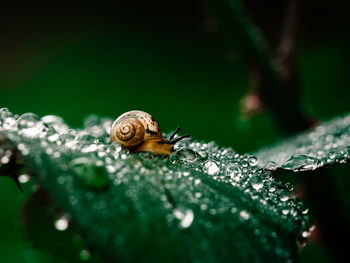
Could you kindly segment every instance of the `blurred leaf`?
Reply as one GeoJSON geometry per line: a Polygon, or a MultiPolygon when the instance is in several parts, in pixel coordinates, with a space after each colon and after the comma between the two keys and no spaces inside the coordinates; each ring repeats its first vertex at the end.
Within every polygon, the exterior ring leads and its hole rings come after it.
{"type": "Polygon", "coordinates": [[[228,259],[232,262],[282,262],[297,260],[297,244],[304,241],[309,234],[311,223],[305,207],[297,198],[291,197],[287,187],[273,180],[270,172],[258,166],[256,157],[248,155],[237,155],[232,148],[220,148],[214,143],[201,143],[190,140],[178,143],[175,153],[169,158],[153,156],[149,153],[130,154],[115,143],[110,144],[108,132],[113,120],[94,116],[87,117],[84,130],[70,130],[58,116],[46,116],[40,119],[33,113],[23,114],[18,118],[3,108],[0,132],[16,146],[25,160],[32,175],[53,198],[65,213],[64,229],[72,221],[88,246],[103,252],[107,261],[146,262],[169,262],[181,260],[185,262],[224,262],[228,259]]]}
{"type": "Polygon", "coordinates": [[[260,165],[271,166],[271,162],[273,163],[272,167],[288,170],[296,171],[314,170],[323,166],[349,162],[350,154],[350,113],[342,117],[336,118],[321,125],[320,125],[313,129],[295,137],[288,139],[273,146],[269,146],[254,153],[258,158],[258,162],[260,165]]]}

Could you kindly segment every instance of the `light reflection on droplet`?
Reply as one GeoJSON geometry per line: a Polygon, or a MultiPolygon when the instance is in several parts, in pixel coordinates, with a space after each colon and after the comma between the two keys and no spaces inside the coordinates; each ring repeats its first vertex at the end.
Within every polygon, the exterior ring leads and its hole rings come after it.
{"type": "Polygon", "coordinates": [[[54,224],[55,228],[59,231],[64,231],[68,228],[69,224],[69,221],[67,217],[66,216],[62,216],[62,217],[56,220],[54,224]]]}
{"type": "Polygon", "coordinates": [[[79,259],[83,261],[88,261],[91,257],[91,255],[89,251],[85,249],[84,249],[80,251],[79,255],[79,259]]]}
{"type": "Polygon", "coordinates": [[[209,175],[218,175],[220,172],[220,168],[218,166],[216,162],[213,161],[209,161],[205,163],[203,167],[203,171],[207,173],[209,175]]]}
{"type": "Polygon", "coordinates": [[[21,183],[26,183],[30,180],[30,176],[27,174],[23,174],[18,177],[18,181],[21,183]]]}
{"type": "Polygon", "coordinates": [[[182,207],[174,209],[173,214],[180,222],[179,221],[179,226],[184,229],[190,227],[194,219],[194,214],[192,210],[188,208],[185,208],[182,207]]]}
{"type": "Polygon", "coordinates": [[[240,212],[240,217],[245,220],[248,220],[250,217],[249,213],[247,211],[243,210],[240,212]]]}

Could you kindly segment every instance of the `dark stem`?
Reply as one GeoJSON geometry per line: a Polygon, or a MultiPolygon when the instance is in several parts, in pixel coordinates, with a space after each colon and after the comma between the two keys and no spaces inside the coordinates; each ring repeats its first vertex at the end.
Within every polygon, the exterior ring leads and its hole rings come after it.
{"type": "Polygon", "coordinates": [[[230,38],[228,40],[233,49],[238,50],[247,63],[248,67],[252,72],[255,83],[257,93],[261,99],[263,105],[271,114],[277,124],[285,134],[300,132],[313,126],[314,122],[305,116],[300,104],[298,82],[295,64],[295,50],[296,13],[297,9],[296,0],[289,0],[287,10],[286,20],[283,24],[287,29],[287,33],[283,33],[278,56],[281,57],[274,60],[270,49],[262,33],[245,10],[244,6],[240,0],[221,0],[217,1],[211,0],[212,5],[222,23],[223,27],[227,32],[226,36],[230,38]],[[283,75],[291,76],[286,79],[283,75]],[[283,68],[279,64],[283,63],[283,68]],[[287,70],[283,69],[286,66],[287,70]]]}
{"type": "Polygon", "coordinates": [[[277,67],[278,71],[281,78],[284,82],[295,82],[291,79],[297,78],[296,66],[295,55],[295,49],[296,45],[295,43],[297,24],[297,16],[298,0],[289,0],[286,5],[285,20],[282,28],[281,37],[277,53],[277,59],[276,57],[277,67]]]}

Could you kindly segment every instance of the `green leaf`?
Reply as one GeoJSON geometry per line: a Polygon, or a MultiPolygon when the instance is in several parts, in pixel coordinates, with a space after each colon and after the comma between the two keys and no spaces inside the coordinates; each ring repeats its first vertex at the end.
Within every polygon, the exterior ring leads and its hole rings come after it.
{"type": "Polygon", "coordinates": [[[334,119],[316,127],[312,130],[278,143],[275,145],[264,148],[254,153],[258,158],[260,165],[274,168],[281,168],[287,170],[297,171],[314,170],[321,167],[326,166],[345,163],[350,159],[350,113],[342,117],[334,119]]]}
{"type": "Polygon", "coordinates": [[[107,261],[144,262],[171,262],[180,260],[186,262],[283,262],[297,260],[297,243],[304,242],[312,226],[309,215],[300,200],[291,196],[286,186],[274,181],[269,171],[258,166],[256,157],[249,155],[240,156],[230,148],[221,148],[213,142],[205,143],[188,140],[177,144],[175,153],[169,158],[165,156],[157,157],[149,153],[132,154],[124,150],[116,143],[110,143],[108,133],[112,123],[112,119],[91,116],[86,119],[84,129],[80,130],[70,130],[58,116],[46,116],[40,119],[36,115],[29,113],[18,118],[5,109],[0,111],[5,117],[1,119],[0,132],[17,147],[31,172],[33,180],[37,181],[47,191],[66,214],[66,218],[72,221],[88,246],[104,253],[107,261]]]}

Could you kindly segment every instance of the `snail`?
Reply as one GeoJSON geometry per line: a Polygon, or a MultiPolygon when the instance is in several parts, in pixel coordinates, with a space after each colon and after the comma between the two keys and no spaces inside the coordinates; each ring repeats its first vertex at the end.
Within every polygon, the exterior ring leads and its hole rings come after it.
{"type": "Polygon", "coordinates": [[[110,133],[110,141],[119,143],[124,149],[128,149],[132,152],[151,152],[156,155],[160,155],[164,154],[171,155],[173,152],[175,143],[190,136],[187,134],[174,139],[175,135],[181,130],[177,128],[168,139],[164,139],[162,133],[158,124],[151,115],[142,111],[134,110],[125,113],[118,117],[113,124],[110,133]]]}

